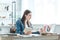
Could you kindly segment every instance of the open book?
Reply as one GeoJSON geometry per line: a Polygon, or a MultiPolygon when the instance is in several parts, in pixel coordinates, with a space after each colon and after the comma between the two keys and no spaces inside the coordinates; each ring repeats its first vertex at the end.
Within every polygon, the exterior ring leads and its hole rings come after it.
{"type": "Polygon", "coordinates": [[[28,27],[29,28],[25,28],[24,31],[25,32],[32,31],[32,28],[28,27]]]}

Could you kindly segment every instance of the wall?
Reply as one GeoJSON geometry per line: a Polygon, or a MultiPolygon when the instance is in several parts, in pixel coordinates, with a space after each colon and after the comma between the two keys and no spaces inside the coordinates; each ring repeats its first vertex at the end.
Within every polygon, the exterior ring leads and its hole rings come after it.
{"type": "Polygon", "coordinates": [[[60,16],[60,10],[59,12],[60,8],[60,4],[59,6],[60,2],[60,0],[22,0],[22,12],[21,17],[22,17],[24,10],[28,9],[32,11],[32,19],[31,20],[32,24],[60,24],[60,20],[59,22],[60,19],[59,16],[60,18],[59,14],[60,16]]]}

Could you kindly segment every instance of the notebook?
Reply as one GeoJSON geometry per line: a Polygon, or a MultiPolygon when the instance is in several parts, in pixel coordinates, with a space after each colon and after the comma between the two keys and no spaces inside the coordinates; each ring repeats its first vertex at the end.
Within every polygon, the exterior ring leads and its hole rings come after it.
{"type": "Polygon", "coordinates": [[[32,28],[28,27],[29,28],[25,28],[24,31],[25,32],[32,31],[32,28]]]}

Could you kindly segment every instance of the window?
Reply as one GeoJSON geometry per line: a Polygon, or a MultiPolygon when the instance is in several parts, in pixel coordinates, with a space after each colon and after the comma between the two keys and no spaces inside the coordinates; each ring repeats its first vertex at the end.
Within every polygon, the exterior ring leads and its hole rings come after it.
{"type": "MultiPolygon", "coordinates": [[[[25,9],[28,9],[32,11],[32,19],[31,20],[32,24],[60,24],[60,17],[59,19],[60,15],[60,0],[26,0],[24,1],[25,0],[22,1],[23,5],[22,3],[22,8],[23,10],[21,11],[24,12],[25,9]],[[24,4],[25,4],[25,5],[24,6],[24,4]]],[[[22,14],[23,14],[23,13],[22,13],[22,14]]]]}

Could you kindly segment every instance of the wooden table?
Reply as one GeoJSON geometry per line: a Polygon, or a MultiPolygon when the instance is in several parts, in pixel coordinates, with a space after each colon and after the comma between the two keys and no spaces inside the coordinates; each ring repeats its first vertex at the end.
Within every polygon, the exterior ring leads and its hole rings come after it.
{"type": "Polygon", "coordinates": [[[27,37],[15,36],[0,36],[0,40],[60,40],[60,36],[59,35],[55,35],[53,36],[37,36],[27,37]]]}

